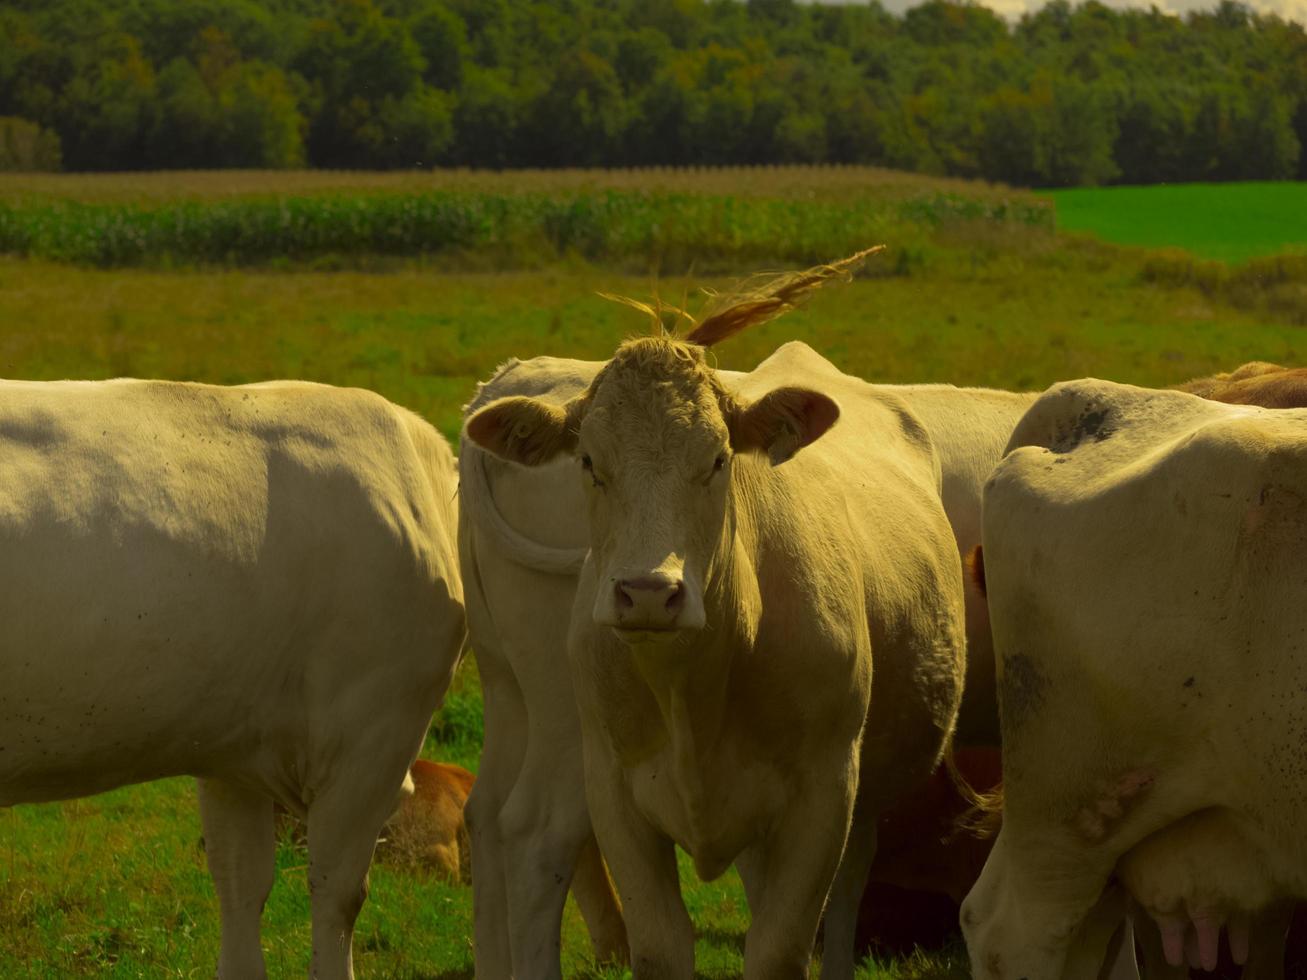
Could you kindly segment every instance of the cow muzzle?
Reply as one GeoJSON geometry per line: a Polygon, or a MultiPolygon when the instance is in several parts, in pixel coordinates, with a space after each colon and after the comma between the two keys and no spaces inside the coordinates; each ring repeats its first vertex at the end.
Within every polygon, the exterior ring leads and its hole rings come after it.
{"type": "Polygon", "coordinates": [[[610,577],[596,598],[594,613],[595,623],[612,627],[625,642],[645,642],[669,639],[682,631],[701,629],[704,624],[704,611],[699,591],[679,575],[660,570],[636,575],[610,577]]]}

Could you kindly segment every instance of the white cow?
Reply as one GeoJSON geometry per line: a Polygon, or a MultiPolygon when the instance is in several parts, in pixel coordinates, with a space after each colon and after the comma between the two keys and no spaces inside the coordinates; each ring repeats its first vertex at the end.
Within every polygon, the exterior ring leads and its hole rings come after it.
{"type": "MultiPolygon", "coordinates": [[[[529,468],[501,461],[464,436],[461,446],[461,543],[472,646],[478,657],[487,704],[486,745],[468,812],[478,869],[474,882],[478,974],[483,977],[524,976],[558,976],[558,927],[576,853],[584,857],[571,884],[601,958],[620,958],[626,949],[619,910],[593,851],[590,818],[584,801],[579,719],[565,658],[566,629],[577,577],[588,549],[584,494],[568,458],[529,468]],[[516,958],[510,957],[510,937],[517,946],[516,958]]],[[[980,542],[982,484],[1002,454],[1013,427],[1036,396],[945,385],[886,386],[887,394],[902,399],[929,432],[942,472],[942,500],[961,554],[969,554],[980,542]]],[[[539,397],[560,406],[586,389],[606,362],[539,357],[502,365],[464,410],[467,417],[496,399],[518,395],[539,397]]],[[[960,741],[998,744],[987,605],[968,575],[966,599],[968,659],[966,690],[956,732],[960,741]]],[[[717,375],[728,387],[736,387],[745,375],[718,370],[717,375]]]]}
{"type": "Polygon", "coordinates": [[[185,774],[197,775],[206,849],[224,920],[218,974],[233,978],[261,977],[260,915],[274,876],[273,800],[307,819],[314,977],[351,977],[351,936],[378,832],[394,809],[408,770],[454,669],[465,632],[454,536],[455,463],[448,446],[430,425],[372,393],[289,381],[229,388],[156,381],[0,383],[0,805],[83,796],[131,783],[185,774]]]}
{"type": "MultiPolygon", "coordinates": [[[[586,794],[598,838],[622,894],[636,977],[692,975],[694,938],[679,892],[672,842],[689,851],[702,877],[712,879],[738,860],[754,917],[745,950],[746,977],[803,977],[827,894],[833,890],[826,929],[836,948],[851,948],[853,918],[872,855],[877,814],[932,770],[955,721],[963,671],[963,597],[957,549],[939,498],[939,463],[926,430],[899,398],[843,374],[803,344],[788,344],[729,390],[707,366],[701,346],[659,337],[626,342],[584,391],[564,404],[521,396],[494,401],[468,419],[465,436],[506,459],[534,466],[573,451],[579,458],[591,543],[573,604],[569,643],[584,749],[586,794]]],[[[847,975],[843,956],[834,956],[831,975],[847,975]]]]}
{"type": "Polygon", "coordinates": [[[1300,833],[1307,778],[1301,691],[1307,686],[1307,607],[1301,595],[1302,562],[1307,550],[1307,411],[1222,405],[1177,392],[1159,392],[1089,380],[1050,388],[1023,419],[985,494],[984,557],[998,665],[1005,780],[1004,825],[981,878],[963,905],[962,919],[976,980],[1051,980],[1097,976],[1107,936],[1119,923],[1125,897],[1118,876],[1161,927],[1161,957],[1175,964],[1182,949],[1195,965],[1212,964],[1222,926],[1230,931],[1233,952],[1256,958],[1256,936],[1249,938],[1248,917],[1269,910],[1272,923],[1282,900],[1307,894],[1307,844],[1300,833]]]}
{"type": "MultiPolygon", "coordinates": [[[[485,739],[477,777],[465,813],[472,845],[476,973],[483,980],[560,978],[559,950],[561,917],[570,882],[600,960],[626,959],[626,936],[619,905],[595,844],[585,801],[579,723],[565,652],[568,619],[579,571],[586,554],[583,492],[570,461],[527,468],[495,459],[464,435],[460,447],[460,552],[465,581],[470,645],[477,660],[484,695],[485,739]]],[[[469,414],[499,397],[530,394],[561,404],[586,388],[600,364],[538,357],[504,365],[464,410],[469,414]]]]}

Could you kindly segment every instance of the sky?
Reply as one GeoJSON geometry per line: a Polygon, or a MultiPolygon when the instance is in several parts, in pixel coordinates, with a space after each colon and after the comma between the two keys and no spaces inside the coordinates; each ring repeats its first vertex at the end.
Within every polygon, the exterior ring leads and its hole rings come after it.
{"type": "MultiPolygon", "coordinates": [[[[1307,0],[1244,0],[1250,8],[1260,13],[1274,13],[1285,19],[1307,25],[1307,0]]],[[[1026,11],[1042,7],[1045,0],[987,0],[982,5],[993,9],[1006,18],[1014,20],[1026,11]]],[[[1219,0],[1153,0],[1153,5],[1166,12],[1180,14],[1193,10],[1212,9],[1219,0]]],[[[880,0],[886,9],[898,13],[921,2],[921,0],[880,0]]],[[[1101,0],[1108,6],[1117,8],[1136,7],[1146,9],[1151,3],[1137,0],[1101,0]]],[[[820,2],[862,2],[862,0],[820,0],[820,2]]]]}

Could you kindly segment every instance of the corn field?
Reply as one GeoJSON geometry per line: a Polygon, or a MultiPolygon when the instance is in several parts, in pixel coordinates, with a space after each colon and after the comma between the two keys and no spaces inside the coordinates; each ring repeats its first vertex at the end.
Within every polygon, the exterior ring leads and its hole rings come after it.
{"type": "Polygon", "coordinates": [[[975,222],[1052,230],[1053,207],[1042,199],[987,185],[886,178],[873,169],[756,169],[692,172],[671,171],[541,174],[463,174],[458,184],[411,178],[390,181],[307,174],[300,191],[283,175],[238,178],[234,186],[218,175],[175,185],[171,196],[137,178],[34,177],[12,182],[0,196],[0,252],[102,267],[181,264],[241,266],[336,257],[463,255],[488,259],[498,267],[523,267],[559,258],[660,267],[749,264],[769,261],[810,265],[881,242],[902,245],[922,242],[941,229],[975,222]],[[733,179],[741,190],[724,192],[733,179]]]}

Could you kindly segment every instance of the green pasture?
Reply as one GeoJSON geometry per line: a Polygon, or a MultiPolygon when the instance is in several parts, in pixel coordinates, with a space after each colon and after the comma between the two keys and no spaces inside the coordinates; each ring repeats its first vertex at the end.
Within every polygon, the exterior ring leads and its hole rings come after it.
{"type": "Polygon", "coordinates": [[[1089,232],[1108,242],[1152,248],[1180,247],[1203,258],[1234,262],[1290,251],[1307,252],[1307,182],[1263,182],[1078,188],[1046,192],[1056,208],[1056,227],[1061,231],[1089,232]]]}
{"type": "MultiPolygon", "coordinates": [[[[651,279],[584,266],[559,266],[535,272],[447,273],[431,264],[413,263],[384,273],[240,270],[184,271],[87,269],[54,263],[0,258],[0,376],[32,378],[152,376],[231,384],[286,376],[371,388],[426,415],[452,440],[457,435],[459,411],[478,382],[509,356],[606,357],[619,339],[646,328],[639,314],[596,296],[599,291],[696,303],[698,285],[723,288],[732,281],[723,277],[651,279]]],[[[809,306],[732,341],[715,352],[722,367],[750,368],[786,339],[804,339],[851,373],[883,382],[941,381],[1022,389],[1041,388],[1061,378],[1096,375],[1139,384],[1166,385],[1252,358],[1301,363],[1307,344],[1294,312],[1238,307],[1198,286],[1147,281],[1139,264],[1092,243],[1018,239],[1004,243],[986,237],[950,240],[940,259],[908,275],[875,276],[880,257],[870,259],[867,277],[823,291],[809,306]]]]}
{"type": "MultiPolygon", "coordinates": [[[[678,265],[663,254],[586,255],[573,249],[450,251],[391,255],[323,253],[311,262],[294,253],[269,262],[159,259],[105,268],[96,263],[0,253],[0,377],[41,379],[149,376],[230,383],[290,376],[371,388],[422,413],[452,439],[475,384],[509,356],[607,357],[619,339],[647,328],[637,313],[596,296],[599,291],[696,305],[699,285],[719,289],[764,263],[727,247],[687,276],[698,239],[690,237],[678,265]]],[[[991,206],[1006,199],[1003,188],[887,181],[881,189],[846,172],[844,192],[898,215],[884,230],[903,234],[851,284],[825,288],[807,307],[732,340],[714,353],[722,367],[750,368],[787,339],[804,339],[846,371],[881,382],[940,381],[1028,390],[1085,374],[1146,385],[1166,385],[1256,359],[1298,364],[1307,360],[1307,270],[1290,258],[1231,268],[1056,234],[1045,222],[1015,220],[991,206]],[[950,216],[902,208],[905,202],[968,196],[981,203],[950,216]]],[[[218,953],[217,909],[199,843],[199,824],[189,780],[171,780],[83,800],[0,810],[0,978],[211,976],[218,953]]],[[[444,980],[471,976],[471,890],[425,877],[382,858],[355,938],[360,976],[444,980]]],[[[748,913],[734,874],[705,886],[684,866],[686,893],[699,932],[698,963],[703,977],[738,977],[748,913]]],[[[278,849],[278,880],[265,918],[264,943],[272,976],[300,976],[308,961],[309,926],[303,851],[287,836],[278,849]]],[[[191,200],[175,175],[158,197],[134,196],[111,181],[0,187],[0,207],[133,206],[191,200]]],[[[469,664],[434,726],[424,754],[475,768],[481,735],[480,688],[469,664]]],[[[789,214],[729,193],[729,178],[716,173],[702,186],[676,175],[665,192],[736,202],[703,243],[734,241],[732,229],[766,226],[760,215],[789,214]]],[[[950,980],[967,974],[957,948],[889,963],[865,963],[859,977],[950,980]]],[[[567,976],[616,978],[620,972],[595,970],[578,916],[569,908],[563,936],[567,976]]],[[[842,230],[813,226],[814,259],[833,259],[851,250],[842,230]]],[[[620,178],[592,187],[582,175],[557,193],[640,195],[640,187],[620,178]]],[[[801,178],[771,191],[787,208],[802,196],[801,178]]],[[[250,201],[247,177],[240,193],[200,195],[200,199],[250,201]]],[[[448,189],[382,186],[383,197],[448,189]]],[[[476,191],[509,196],[493,179],[476,191]]]]}
{"type": "MultiPolygon", "coordinates": [[[[507,274],[448,274],[418,266],[383,273],[105,271],[5,258],[0,266],[0,370],[5,376],[39,378],[151,375],[232,383],[286,375],[371,387],[428,415],[450,438],[456,435],[459,408],[476,382],[509,356],[537,353],[598,357],[642,325],[635,315],[594,295],[598,289],[645,296],[649,280],[590,268],[507,274]]],[[[846,369],[882,381],[942,380],[1020,388],[1042,387],[1055,379],[1090,374],[1147,384],[1166,384],[1253,358],[1302,362],[1307,345],[1301,328],[1221,304],[1193,287],[1162,287],[1139,280],[1134,267],[1092,245],[996,253],[970,271],[860,280],[818,296],[811,306],[724,346],[717,355],[724,366],[749,367],[786,338],[804,338],[846,369]]],[[[210,976],[217,950],[217,912],[198,843],[199,829],[189,781],[174,780],[85,800],[0,811],[0,976],[210,976]]],[[[381,863],[355,941],[361,975],[432,979],[470,976],[470,891],[381,863]]],[[[303,852],[286,840],[278,850],[278,882],[265,919],[265,944],[274,976],[296,976],[307,961],[308,925],[303,852]]],[[[698,960],[704,977],[737,977],[747,914],[734,876],[713,885],[694,885],[686,868],[689,899],[701,931],[698,960]]],[[[438,720],[427,754],[475,767],[478,697],[470,679],[438,720]]],[[[957,952],[864,969],[862,977],[945,977],[966,975],[957,952]]],[[[569,911],[564,949],[570,976],[591,976],[580,918],[569,911]]],[[[664,293],[679,300],[689,287],[680,280],[661,283],[664,293]]]]}

